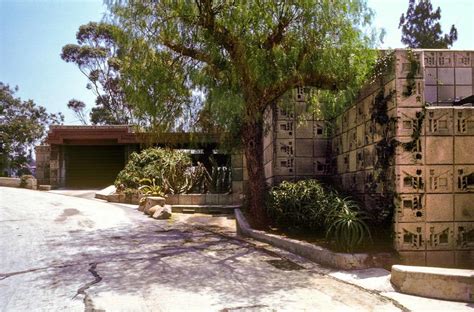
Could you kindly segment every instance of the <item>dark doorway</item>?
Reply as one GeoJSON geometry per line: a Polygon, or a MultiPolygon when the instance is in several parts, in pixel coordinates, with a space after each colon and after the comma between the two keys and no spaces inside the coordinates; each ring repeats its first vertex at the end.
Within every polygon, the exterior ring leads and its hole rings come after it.
{"type": "Polygon", "coordinates": [[[125,166],[125,154],[123,145],[113,145],[105,146],[65,146],[66,172],[65,170],[66,187],[75,188],[92,188],[105,187],[113,183],[117,175],[125,166]]]}

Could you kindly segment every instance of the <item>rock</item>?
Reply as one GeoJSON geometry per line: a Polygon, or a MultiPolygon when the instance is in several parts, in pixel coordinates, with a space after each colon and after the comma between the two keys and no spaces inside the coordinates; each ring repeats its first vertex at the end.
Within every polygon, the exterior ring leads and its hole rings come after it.
{"type": "Polygon", "coordinates": [[[163,206],[165,205],[165,198],[161,197],[153,196],[149,196],[151,197],[146,197],[145,202],[145,204],[143,210],[144,213],[149,214],[147,210],[156,205],[163,206]]]}
{"type": "Polygon", "coordinates": [[[51,189],[51,185],[39,185],[38,188],[38,190],[43,191],[50,191],[51,189]]]}
{"type": "Polygon", "coordinates": [[[153,215],[157,210],[160,206],[161,207],[163,206],[156,205],[152,207],[147,210],[146,213],[151,216],[153,216],[153,215]]]}
{"type": "Polygon", "coordinates": [[[153,214],[152,217],[156,219],[170,219],[172,215],[171,205],[158,206],[158,205],[151,208],[156,208],[156,209],[153,214]]]}

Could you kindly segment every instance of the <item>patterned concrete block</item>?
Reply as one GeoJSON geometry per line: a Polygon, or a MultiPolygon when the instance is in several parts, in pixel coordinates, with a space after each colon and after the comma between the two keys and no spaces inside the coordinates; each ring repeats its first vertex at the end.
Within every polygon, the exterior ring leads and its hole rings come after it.
{"type": "Polygon", "coordinates": [[[466,192],[470,193],[474,192],[474,165],[456,165],[454,169],[455,173],[454,174],[454,192],[466,192]]]}
{"type": "Polygon", "coordinates": [[[423,166],[400,166],[395,166],[396,182],[396,189],[397,193],[419,193],[424,191],[424,185],[425,181],[424,176],[424,170],[423,166]]]}
{"type": "Polygon", "coordinates": [[[294,155],[294,149],[295,143],[294,139],[276,139],[275,142],[276,151],[275,149],[276,157],[293,157],[294,155]]]}
{"type": "Polygon", "coordinates": [[[277,139],[293,139],[294,137],[294,122],[292,121],[287,120],[283,121],[278,121],[276,122],[276,126],[275,135],[277,139]]]}
{"type": "Polygon", "coordinates": [[[471,54],[473,52],[462,51],[458,51],[454,53],[455,61],[455,66],[458,67],[471,67],[472,63],[472,59],[471,54]]]}
{"type": "Polygon", "coordinates": [[[454,125],[453,116],[453,108],[427,108],[424,124],[425,126],[425,135],[452,135],[454,130],[453,125],[454,125]]]}
{"type": "Polygon", "coordinates": [[[415,194],[400,194],[396,201],[396,218],[398,222],[423,222],[425,219],[426,212],[424,201],[424,196],[415,194]]]}
{"type": "Polygon", "coordinates": [[[405,79],[397,79],[396,84],[396,88],[397,92],[396,95],[396,99],[397,107],[420,107],[424,104],[423,100],[424,90],[424,83],[423,79],[415,79],[414,84],[409,80],[405,79]]]}
{"type": "Polygon", "coordinates": [[[454,52],[438,51],[436,53],[437,62],[437,66],[440,67],[454,67],[454,52]]]}
{"type": "Polygon", "coordinates": [[[474,109],[466,107],[454,107],[454,115],[455,125],[454,127],[456,135],[470,135],[474,136],[474,109]]]}
{"type": "Polygon", "coordinates": [[[448,193],[453,191],[453,169],[451,165],[429,165],[431,166],[426,166],[426,170],[425,174],[426,180],[426,193],[448,193]]]}
{"type": "Polygon", "coordinates": [[[279,157],[275,159],[274,170],[274,176],[290,176],[295,174],[294,168],[295,170],[294,158],[292,157],[282,158],[284,157],[279,157]]]}
{"type": "Polygon", "coordinates": [[[474,251],[474,223],[472,222],[455,222],[454,225],[455,228],[456,246],[457,249],[473,249],[474,251]]]}
{"type": "Polygon", "coordinates": [[[427,250],[440,250],[453,249],[455,244],[454,237],[454,230],[452,222],[440,222],[436,223],[426,223],[426,246],[427,250]]]}
{"type": "MultiPolygon", "coordinates": [[[[420,137],[416,143],[413,150],[408,150],[402,145],[397,145],[395,153],[395,163],[398,165],[422,165],[424,162],[424,153],[423,152],[425,144],[425,137],[420,137]]],[[[411,143],[414,139],[411,137],[397,137],[397,140],[402,143],[411,143]]]]}
{"type": "MultiPolygon", "coordinates": [[[[422,110],[421,108],[397,108],[397,118],[398,116],[396,135],[399,136],[411,136],[418,125],[419,118],[421,118],[422,110]]],[[[420,134],[424,135],[424,126],[420,134]]],[[[426,123],[426,119],[424,123],[426,123]]]]}
{"type": "Polygon", "coordinates": [[[395,241],[395,245],[397,250],[405,251],[416,250],[425,250],[425,235],[426,235],[424,223],[395,223],[395,235],[396,233],[395,241]]]}

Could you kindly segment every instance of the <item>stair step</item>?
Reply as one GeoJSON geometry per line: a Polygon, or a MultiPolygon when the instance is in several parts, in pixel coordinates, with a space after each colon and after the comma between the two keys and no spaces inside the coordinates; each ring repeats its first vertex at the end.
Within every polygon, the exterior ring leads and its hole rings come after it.
{"type": "Polygon", "coordinates": [[[185,213],[206,213],[210,214],[225,213],[233,213],[234,209],[240,208],[242,206],[238,205],[171,205],[172,211],[172,212],[185,213]]]}

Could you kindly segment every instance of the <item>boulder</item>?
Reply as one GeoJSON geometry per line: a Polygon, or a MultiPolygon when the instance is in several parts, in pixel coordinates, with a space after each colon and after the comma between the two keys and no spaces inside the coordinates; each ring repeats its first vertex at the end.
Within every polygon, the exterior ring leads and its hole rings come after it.
{"type": "Polygon", "coordinates": [[[152,207],[153,209],[156,208],[156,209],[152,215],[153,218],[158,219],[170,219],[172,215],[172,210],[170,205],[158,206],[159,205],[152,207]]]}
{"type": "MultiPolygon", "coordinates": [[[[145,202],[145,204],[143,210],[144,213],[149,214],[148,211],[151,207],[158,205],[160,206],[164,206],[165,204],[165,198],[161,197],[153,196],[149,196],[151,197],[146,197],[145,202]]],[[[139,209],[140,211],[140,208],[139,209]]]]}
{"type": "Polygon", "coordinates": [[[153,216],[153,215],[158,208],[163,206],[158,205],[154,205],[156,206],[150,207],[151,208],[147,209],[146,214],[151,215],[149,216],[153,216]]]}

